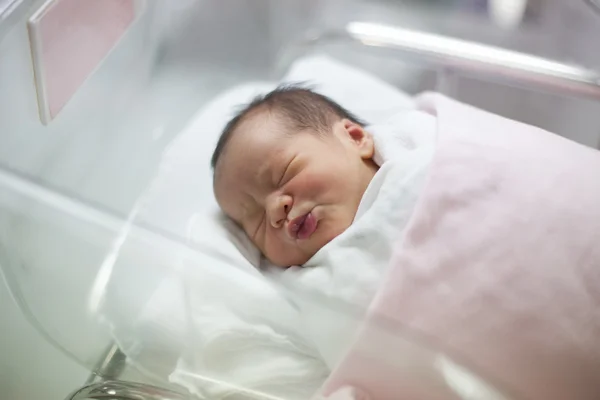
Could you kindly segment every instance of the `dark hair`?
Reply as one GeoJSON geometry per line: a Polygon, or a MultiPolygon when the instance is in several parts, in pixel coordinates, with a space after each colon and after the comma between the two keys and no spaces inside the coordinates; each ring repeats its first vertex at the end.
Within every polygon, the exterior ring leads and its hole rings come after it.
{"type": "Polygon", "coordinates": [[[236,129],[247,116],[256,111],[264,108],[268,111],[275,111],[292,130],[297,131],[312,129],[321,133],[327,132],[338,119],[347,119],[362,126],[367,124],[331,99],[299,84],[279,86],[267,94],[258,96],[236,113],[234,117],[227,123],[217,143],[211,159],[211,167],[215,168],[226,146],[236,129]]]}

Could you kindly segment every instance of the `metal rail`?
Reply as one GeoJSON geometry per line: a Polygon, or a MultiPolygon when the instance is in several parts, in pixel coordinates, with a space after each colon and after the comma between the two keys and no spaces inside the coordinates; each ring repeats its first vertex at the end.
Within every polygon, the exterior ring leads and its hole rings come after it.
{"type": "Polygon", "coordinates": [[[351,22],[342,29],[331,29],[318,32],[296,44],[292,50],[293,54],[285,54],[281,67],[286,68],[298,56],[297,51],[305,52],[330,41],[352,41],[367,46],[393,50],[404,56],[406,60],[440,71],[449,71],[460,76],[473,77],[556,94],[600,100],[600,74],[596,71],[578,66],[514,51],[445,36],[376,23],[351,22]]]}

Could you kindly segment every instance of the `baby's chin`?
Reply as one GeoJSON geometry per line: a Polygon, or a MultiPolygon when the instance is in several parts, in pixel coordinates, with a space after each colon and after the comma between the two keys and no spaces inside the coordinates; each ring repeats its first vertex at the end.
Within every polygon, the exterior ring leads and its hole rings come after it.
{"type": "Polygon", "coordinates": [[[292,266],[301,266],[306,263],[327,243],[322,240],[315,240],[307,239],[303,246],[301,242],[298,246],[286,246],[286,248],[282,250],[280,254],[264,254],[265,258],[272,264],[279,267],[286,268],[292,266]]]}
{"type": "Polygon", "coordinates": [[[304,245],[300,244],[295,250],[289,249],[285,255],[270,257],[266,255],[265,256],[270,263],[276,266],[284,268],[292,266],[301,266],[305,264],[326,245],[342,233],[346,229],[342,229],[338,231],[330,231],[325,235],[323,231],[319,236],[309,238],[304,245]]]}
{"type": "Polygon", "coordinates": [[[305,264],[324,247],[333,240],[347,230],[352,223],[352,218],[341,218],[327,218],[319,220],[316,230],[310,238],[296,242],[296,245],[290,246],[281,244],[287,248],[281,248],[279,254],[268,254],[264,253],[265,258],[273,265],[284,268],[292,266],[301,266],[305,264]]]}

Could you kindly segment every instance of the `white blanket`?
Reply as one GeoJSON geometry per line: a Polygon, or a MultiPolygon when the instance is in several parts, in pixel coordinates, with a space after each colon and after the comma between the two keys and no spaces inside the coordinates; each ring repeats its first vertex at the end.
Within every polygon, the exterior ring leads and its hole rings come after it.
{"type": "Polygon", "coordinates": [[[328,366],[332,368],[336,365],[353,336],[355,329],[372,298],[389,263],[393,244],[397,241],[410,217],[434,151],[436,124],[435,117],[416,110],[401,110],[384,124],[371,126],[367,129],[374,137],[376,152],[375,161],[381,166],[364,195],[352,226],[341,235],[326,245],[302,267],[292,267],[282,272],[269,267],[269,275],[292,291],[292,299],[300,310],[306,335],[316,345],[328,366]]]}

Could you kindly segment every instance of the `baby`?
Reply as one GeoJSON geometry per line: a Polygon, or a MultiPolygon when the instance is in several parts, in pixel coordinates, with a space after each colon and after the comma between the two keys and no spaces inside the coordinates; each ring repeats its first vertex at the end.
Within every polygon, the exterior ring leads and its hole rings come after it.
{"type": "Polygon", "coordinates": [[[365,123],[329,98],[299,86],[281,86],[266,95],[257,98],[239,112],[226,126],[218,142],[211,161],[214,172],[214,192],[219,205],[226,215],[239,224],[266,258],[275,265],[284,267],[304,264],[326,244],[346,230],[352,223],[364,193],[379,168],[374,160],[374,138],[364,129],[365,123]]]}

